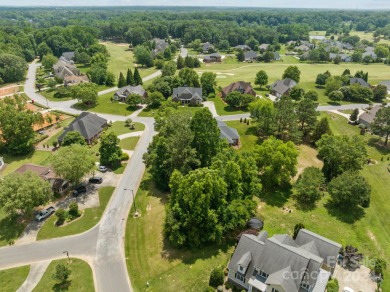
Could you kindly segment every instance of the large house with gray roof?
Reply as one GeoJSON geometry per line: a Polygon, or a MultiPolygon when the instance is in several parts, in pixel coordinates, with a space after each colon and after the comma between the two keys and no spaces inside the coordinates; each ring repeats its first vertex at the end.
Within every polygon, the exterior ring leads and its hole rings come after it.
{"type": "Polygon", "coordinates": [[[253,89],[253,88],[249,82],[240,81],[232,83],[225,87],[221,89],[221,94],[223,98],[226,98],[229,93],[237,91],[238,92],[242,94],[248,94],[254,96],[256,96],[256,92],[253,89]]]}
{"type": "Polygon", "coordinates": [[[202,88],[186,87],[179,87],[173,89],[172,101],[177,102],[179,102],[184,105],[185,104],[193,105],[200,104],[203,100],[202,92],[202,88]]]}
{"type": "Polygon", "coordinates": [[[237,129],[230,127],[227,126],[225,122],[218,120],[217,121],[218,127],[220,131],[220,138],[226,140],[230,146],[238,146],[240,143],[240,137],[238,133],[237,129]]]}
{"type": "Polygon", "coordinates": [[[374,121],[377,113],[381,107],[382,106],[376,105],[359,116],[358,123],[360,124],[364,124],[368,129],[374,121]]]}
{"type": "Polygon", "coordinates": [[[269,237],[267,232],[263,231],[257,236],[249,234],[244,234],[241,238],[231,259],[228,265],[228,277],[229,281],[241,289],[245,289],[251,292],[303,292],[307,291],[314,292],[324,292],[326,288],[327,283],[335,268],[336,262],[341,245],[317,234],[305,229],[301,229],[294,241],[288,234],[279,234],[269,237]]]}
{"type": "Polygon", "coordinates": [[[360,84],[359,85],[364,87],[371,88],[371,85],[365,81],[365,80],[359,77],[353,77],[348,81],[350,81],[350,85],[356,84],[360,84]]]}
{"type": "Polygon", "coordinates": [[[75,131],[79,132],[85,139],[87,144],[91,144],[95,139],[99,138],[101,133],[107,126],[107,120],[95,114],[87,112],[82,112],[69,126],[65,128],[63,133],[59,136],[58,141],[60,145],[68,132],[75,131]]]}
{"type": "Polygon", "coordinates": [[[126,102],[127,99],[130,94],[136,94],[140,96],[144,99],[146,99],[148,95],[147,94],[147,93],[141,85],[133,86],[129,86],[131,85],[127,86],[126,86],[119,89],[114,93],[113,99],[117,101],[126,102]]]}
{"type": "Polygon", "coordinates": [[[297,83],[293,80],[289,78],[286,78],[282,80],[278,80],[270,86],[270,93],[278,98],[279,98],[284,95],[289,95],[290,91],[293,87],[297,85],[297,83]]]}

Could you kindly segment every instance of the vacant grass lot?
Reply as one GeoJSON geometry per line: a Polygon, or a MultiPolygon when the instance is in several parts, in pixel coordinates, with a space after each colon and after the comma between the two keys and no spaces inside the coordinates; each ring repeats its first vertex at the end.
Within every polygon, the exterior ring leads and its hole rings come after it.
{"type": "MultiPolygon", "coordinates": [[[[138,114],[139,117],[155,117],[153,116],[157,113],[158,109],[154,109],[144,108],[141,113],[138,114]]],[[[192,113],[190,114],[192,115],[197,111],[200,109],[202,109],[202,107],[197,107],[183,106],[179,106],[178,109],[180,111],[184,111],[192,113]]],[[[164,102],[163,103],[164,105],[164,102]]]]}
{"type": "Polygon", "coordinates": [[[114,93],[106,93],[108,94],[100,95],[98,98],[98,103],[96,106],[85,109],[93,112],[109,114],[126,116],[131,114],[137,109],[132,107],[127,104],[116,102],[111,101],[112,96],[113,98],[114,93]]]}
{"type": "Polygon", "coordinates": [[[81,233],[88,230],[94,226],[99,222],[102,215],[108,203],[115,188],[111,186],[99,188],[99,200],[100,204],[98,207],[85,209],[81,217],[73,222],[60,227],[56,226],[55,223],[58,218],[54,215],[47,219],[39,231],[37,236],[37,240],[49,239],[50,238],[61,237],[81,233]]]}
{"type": "Polygon", "coordinates": [[[246,113],[249,111],[246,109],[242,110],[235,108],[232,107],[225,103],[220,96],[217,96],[214,98],[209,99],[209,101],[213,101],[217,112],[219,116],[226,115],[230,115],[246,113]]]}
{"type": "Polygon", "coordinates": [[[226,265],[230,257],[232,250],[233,243],[225,244],[218,246],[212,246],[199,250],[179,250],[172,248],[166,240],[164,240],[162,231],[165,214],[164,206],[167,200],[167,194],[164,194],[155,189],[149,179],[146,173],[137,194],[136,199],[137,209],[141,209],[142,217],[134,219],[130,214],[127,223],[125,248],[127,265],[132,284],[135,291],[204,291],[207,286],[211,270],[220,265],[226,265]],[[146,286],[146,282],[149,282],[149,287],[146,286]]]}
{"type": "Polygon", "coordinates": [[[135,127],[134,129],[128,129],[130,128],[125,125],[125,122],[119,121],[115,122],[114,122],[111,127],[108,128],[107,131],[111,132],[111,131],[115,133],[115,134],[119,136],[120,135],[132,132],[142,131],[145,129],[145,125],[141,123],[135,122],[133,122],[133,123],[135,127]]]}
{"type": "Polygon", "coordinates": [[[2,270],[0,272],[0,280],[1,286],[0,290],[4,292],[14,292],[18,290],[18,289],[23,283],[29,274],[30,266],[22,266],[14,268],[10,269],[2,270]]]}
{"type": "Polygon", "coordinates": [[[54,89],[46,89],[48,90],[44,90],[39,93],[47,99],[51,101],[64,101],[73,99],[73,97],[65,97],[59,98],[54,96],[54,95],[56,92],[56,90],[54,89]]]}
{"type": "MultiPolygon", "coordinates": [[[[126,76],[127,69],[130,68],[134,72],[134,68],[135,66],[133,52],[129,50],[128,45],[124,44],[117,44],[109,42],[103,43],[106,47],[110,55],[108,62],[108,71],[113,72],[117,81],[121,72],[126,76]]],[[[156,71],[155,67],[149,68],[138,67],[141,77],[148,76],[156,71]]]]}
{"type": "Polygon", "coordinates": [[[75,291],[91,292],[95,291],[93,278],[92,271],[90,267],[85,261],[75,258],[71,258],[70,264],[67,259],[55,260],[51,262],[40,281],[33,291],[39,292],[42,291],[75,291]],[[66,264],[71,271],[71,274],[68,280],[64,286],[57,283],[51,276],[55,273],[55,269],[58,264],[66,264]]]}
{"type": "Polygon", "coordinates": [[[129,138],[122,139],[119,144],[120,147],[125,150],[134,150],[140,138],[138,137],[127,137],[129,138]]]}
{"type": "MultiPolygon", "coordinates": [[[[371,42],[373,42],[374,41],[373,32],[354,31],[351,31],[350,34],[352,36],[359,36],[360,38],[360,40],[367,40],[371,42]]],[[[390,44],[390,40],[387,40],[382,37],[384,36],[382,36],[379,42],[381,44],[390,44]]]]}

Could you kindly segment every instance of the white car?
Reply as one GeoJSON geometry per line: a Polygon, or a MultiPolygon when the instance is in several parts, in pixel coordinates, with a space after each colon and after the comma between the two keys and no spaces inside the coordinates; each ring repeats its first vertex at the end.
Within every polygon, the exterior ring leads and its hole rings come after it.
{"type": "Polygon", "coordinates": [[[98,169],[100,172],[106,172],[107,171],[107,167],[105,166],[99,166],[98,169]]]}
{"type": "Polygon", "coordinates": [[[354,292],[354,290],[353,289],[348,287],[344,287],[342,291],[345,292],[354,292]]]}
{"type": "Polygon", "coordinates": [[[52,207],[50,207],[45,210],[40,211],[36,216],[36,220],[39,222],[43,220],[48,217],[55,212],[55,208],[51,206],[52,207]]]}

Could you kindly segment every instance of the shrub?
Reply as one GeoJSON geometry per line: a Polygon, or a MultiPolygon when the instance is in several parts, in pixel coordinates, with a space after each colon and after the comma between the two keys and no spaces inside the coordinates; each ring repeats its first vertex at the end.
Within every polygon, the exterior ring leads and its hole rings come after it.
{"type": "Polygon", "coordinates": [[[375,274],[378,275],[380,274],[383,275],[383,271],[387,268],[387,263],[384,259],[380,258],[375,258],[372,263],[370,268],[375,271],[375,274]]]}
{"type": "Polygon", "coordinates": [[[69,206],[69,212],[68,210],[69,215],[70,215],[74,218],[79,216],[79,212],[78,205],[76,202],[72,202],[69,206]]]}
{"type": "Polygon", "coordinates": [[[63,208],[59,208],[55,213],[55,214],[57,217],[56,225],[62,225],[64,222],[66,218],[66,213],[64,209],[63,208]]]}
{"type": "Polygon", "coordinates": [[[48,135],[44,134],[46,135],[40,135],[35,137],[33,141],[33,144],[36,144],[46,139],[47,137],[48,139],[48,135]]]}
{"type": "Polygon", "coordinates": [[[123,152],[122,151],[121,161],[125,161],[129,159],[129,155],[127,153],[123,152]]]}
{"type": "Polygon", "coordinates": [[[212,287],[208,286],[204,291],[205,292],[215,292],[215,289],[212,287]]]}
{"type": "Polygon", "coordinates": [[[52,144],[54,148],[57,148],[58,144],[58,141],[55,140],[55,142],[54,140],[52,144]]]}
{"type": "Polygon", "coordinates": [[[125,125],[130,126],[128,125],[132,124],[132,120],[133,119],[129,118],[125,120],[125,125]]]}
{"type": "Polygon", "coordinates": [[[71,273],[70,269],[65,265],[63,264],[58,264],[56,267],[55,273],[52,276],[53,279],[59,283],[65,283],[68,279],[71,273]]]}
{"type": "Polygon", "coordinates": [[[337,279],[332,279],[328,282],[327,287],[327,291],[330,292],[338,292],[339,290],[339,285],[337,279]]]}
{"type": "Polygon", "coordinates": [[[214,98],[217,96],[213,93],[210,93],[208,96],[208,98],[214,98]]]}
{"type": "Polygon", "coordinates": [[[221,285],[223,285],[224,281],[224,275],[223,270],[221,267],[217,267],[219,268],[216,268],[212,271],[210,276],[209,285],[213,287],[217,287],[221,285]]]}

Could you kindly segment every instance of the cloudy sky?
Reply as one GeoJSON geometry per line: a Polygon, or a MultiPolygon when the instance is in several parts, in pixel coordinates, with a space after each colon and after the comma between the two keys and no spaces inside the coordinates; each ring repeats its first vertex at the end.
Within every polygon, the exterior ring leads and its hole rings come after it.
{"type": "Polygon", "coordinates": [[[0,0],[0,6],[42,6],[133,6],[137,5],[150,6],[225,6],[258,7],[285,7],[308,8],[329,8],[366,9],[390,9],[390,0],[329,0],[323,1],[293,0],[248,0],[244,1],[236,0],[195,0],[114,0],[68,0],[64,1],[54,0],[15,0],[11,1],[7,0],[0,0]]]}

